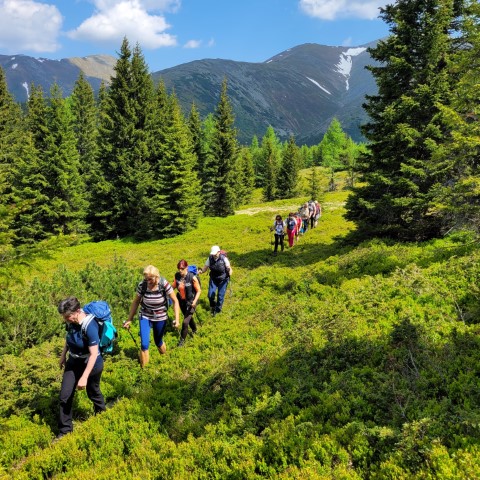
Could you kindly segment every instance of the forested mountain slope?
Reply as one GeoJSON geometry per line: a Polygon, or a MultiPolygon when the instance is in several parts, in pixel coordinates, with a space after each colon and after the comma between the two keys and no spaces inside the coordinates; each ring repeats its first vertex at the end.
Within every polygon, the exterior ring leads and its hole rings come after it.
{"type": "Polygon", "coordinates": [[[284,214],[306,199],[301,198],[247,206],[231,218],[202,218],[198,229],[175,238],[145,243],[118,240],[75,246],[38,263],[24,272],[25,285],[16,282],[0,294],[2,312],[0,386],[2,391],[0,436],[2,477],[20,479],[61,478],[143,479],[156,478],[314,478],[478,478],[480,474],[479,388],[480,348],[478,319],[480,262],[477,245],[466,234],[416,245],[375,240],[354,247],[341,240],[352,227],[342,217],[346,191],[324,195],[324,215],[318,227],[306,234],[294,248],[273,258],[269,227],[276,212],[284,214]],[[110,406],[106,413],[93,417],[84,391],[76,393],[75,431],[54,444],[60,373],[57,364],[62,342],[62,326],[54,305],[66,294],[77,294],[83,302],[103,297],[111,303],[117,327],[125,320],[135,285],[146,263],[159,266],[161,274],[172,279],[179,258],[202,265],[213,243],[226,249],[235,270],[222,314],[212,319],[207,313],[206,278],[203,283],[200,333],[183,348],[174,348],[178,335],[172,330],[165,337],[169,350],[162,358],[152,350],[151,362],[143,372],[138,365],[136,348],[131,337],[123,330],[115,353],[107,359],[101,386],[110,406]]]}

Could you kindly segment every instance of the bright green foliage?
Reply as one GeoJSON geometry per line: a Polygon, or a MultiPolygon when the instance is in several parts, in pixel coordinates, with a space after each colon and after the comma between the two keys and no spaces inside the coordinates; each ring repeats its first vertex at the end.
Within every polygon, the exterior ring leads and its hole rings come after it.
{"type": "Polygon", "coordinates": [[[211,212],[215,211],[216,194],[217,180],[216,182],[217,163],[212,148],[215,131],[215,122],[213,114],[208,114],[203,123],[201,142],[202,158],[198,161],[199,175],[201,183],[201,191],[203,202],[205,215],[212,215],[211,212]]]}
{"type": "Polygon", "coordinates": [[[76,141],[73,129],[73,118],[67,103],[63,98],[59,89],[55,84],[51,91],[51,98],[47,110],[47,119],[48,133],[45,139],[45,149],[42,153],[41,164],[41,170],[47,182],[42,193],[50,200],[43,210],[43,223],[48,233],[55,235],[79,234],[86,231],[85,217],[87,205],[84,192],[85,185],[80,174],[79,155],[76,146],[76,141]]]}
{"type": "Polygon", "coordinates": [[[94,235],[98,237],[126,236],[137,233],[138,223],[144,213],[143,201],[149,186],[148,169],[148,130],[146,126],[153,104],[153,84],[139,46],[131,51],[127,40],[124,39],[115,69],[115,75],[106,96],[101,102],[100,125],[100,145],[99,160],[103,174],[102,180],[93,189],[97,218],[94,224],[94,235]]]}
{"type": "Polygon", "coordinates": [[[261,150],[257,136],[254,136],[251,143],[249,147],[251,154],[254,168],[255,176],[255,187],[260,188],[262,187],[264,181],[263,168],[263,164],[262,159],[261,150]]]}
{"type": "Polygon", "coordinates": [[[252,156],[249,148],[245,147],[241,147],[240,150],[237,163],[237,176],[238,180],[237,191],[237,204],[242,205],[248,203],[252,195],[254,188],[255,176],[252,156]]]}
{"type": "Polygon", "coordinates": [[[455,51],[462,47],[456,43],[456,37],[461,34],[460,16],[469,13],[463,9],[465,1],[442,0],[416,1],[402,0],[386,7],[381,15],[391,30],[391,35],[370,51],[372,57],[381,64],[370,68],[378,84],[378,95],[369,97],[365,107],[372,120],[364,126],[363,131],[369,141],[369,154],[363,157],[359,165],[365,184],[355,190],[355,195],[348,200],[348,218],[357,222],[360,233],[371,236],[380,235],[413,239],[430,238],[441,233],[442,227],[429,202],[432,187],[436,181],[447,183],[452,174],[451,170],[438,162],[433,154],[448,138],[448,129],[439,114],[441,106],[450,106],[460,74],[453,74],[450,67],[455,51]]]}
{"type": "Polygon", "coordinates": [[[343,160],[347,143],[347,137],[343,131],[340,123],[338,119],[334,118],[318,147],[319,154],[321,159],[321,164],[329,170],[329,191],[334,191],[337,187],[335,179],[335,172],[344,168],[343,160]]]}
{"type": "MultiPolygon", "coordinates": [[[[27,285],[0,292],[0,309],[18,325],[17,354],[6,354],[12,341],[2,336],[3,355],[0,359],[0,415],[5,419],[0,430],[1,462],[6,478],[150,478],[155,471],[167,478],[377,478],[478,478],[480,471],[478,396],[480,269],[478,246],[472,234],[459,234],[440,240],[412,244],[373,240],[353,247],[340,240],[353,226],[342,219],[347,191],[325,193],[323,218],[319,226],[302,237],[299,244],[272,260],[268,229],[274,212],[284,213],[304,200],[299,198],[257,205],[226,218],[201,218],[197,229],[173,239],[136,243],[118,240],[77,245],[33,265],[25,279],[27,285]],[[190,263],[202,264],[212,244],[219,242],[228,252],[235,270],[222,315],[213,319],[208,315],[208,302],[204,291],[197,311],[202,321],[197,335],[182,348],[175,348],[177,333],[169,327],[166,334],[167,354],[161,357],[152,347],[150,364],[142,371],[132,337],[121,327],[117,349],[106,360],[101,386],[109,406],[105,413],[94,416],[84,391],[76,393],[74,433],[51,445],[45,442],[56,434],[57,397],[61,378],[57,363],[63,337],[61,317],[54,310],[59,299],[74,291],[83,302],[104,297],[112,306],[117,327],[126,316],[143,265],[150,262],[161,267],[161,274],[172,279],[178,259],[185,256],[190,263]],[[24,338],[35,339],[25,351],[24,338]],[[50,329],[50,341],[43,329],[50,329]]],[[[134,321],[131,333],[137,338],[138,324],[134,321]]]]}
{"type": "Polygon", "coordinates": [[[294,196],[296,192],[298,183],[298,174],[300,167],[299,149],[295,143],[294,137],[292,136],[282,150],[281,163],[277,180],[278,198],[290,198],[294,196]]]}
{"type": "Polygon", "coordinates": [[[101,174],[100,166],[98,162],[98,111],[93,90],[91,86],[81,73],[75,84],[71,98],[71,111],[73,115],[73,129],[75,133],[77,148],[79,154],[80,172],[86,186],[85,190],[86,198],[89,204],[89,218],[92,217],[92,207],[95,208],[91,203],[92,189],[99,181],[101,174]]]}
{"type": "Polygon", "coordinates": [[[320,194],[320,187],[318,171],[317,167],[313,166],[310,170],[310,175],[308,179],[308,181],[309,191],[308,189],[309,198],[316,200],[319,198],[320,194]]]}
{"type": "MultiPolygon", "coordinates": [[[[160,187],[157,194],[152,200],[157,203],[159,214],[157,218],[153,218],[150,227],[154,234],[158,234],[162,237],[169,236],[174,236],[196,228],[202,213],[200,191],[200,185],[197,175],[197,158],[193,151],[189,129],[182,114],[177,98],[172,94],[165,109],[164,122],[158,136],[160,145],[158,165],[156,170],[152,170],[158,175],[157,180],[160,187]]],[[[155,206],[151,205],[152,210],[155,211],[155,206]]]]}
{"type": "Polygon", "coordinates": [[[234,127],[234,119],[233,110],[227,95],[227,82],[225,78],[222,84],[220,99],[215,111],[214,118],[215,129],[211,138],[211,153],[215,162],[215,171],[213,177],[215,184],[213,198],[213,203],[210,210],[205,212],[207,215],[224,217],[233,214],[235,206],[238,204],[237,193],[237,187],[238,183],[236,163],[237,163],[238,153],[237,133],[234,127]]]}
{"type": "Polygon", "coordinates": [[[277,179],[280,161],[280,148],[279,141],[272,127],[270,125],[262,139],[261,148],[261,160],[260,177],[263,177],[263,193],[265,201],[270,201],[278,198],[277,179]]]}

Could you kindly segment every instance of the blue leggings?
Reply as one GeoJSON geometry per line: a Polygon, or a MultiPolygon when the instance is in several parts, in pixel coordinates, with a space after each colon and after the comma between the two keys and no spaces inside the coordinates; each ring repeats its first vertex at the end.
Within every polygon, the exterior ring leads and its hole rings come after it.
{"type": "Polygon", "coordinates": [[[161,347],[163,343],[163,337],[165,333],[167,325],[167,321],[153,321],[145,317],[140,315],[139,320],[140,333],[141,345],[141,350],[148,350],[150,341],[150,332],[153,328],[155,346],[161,347]]]}

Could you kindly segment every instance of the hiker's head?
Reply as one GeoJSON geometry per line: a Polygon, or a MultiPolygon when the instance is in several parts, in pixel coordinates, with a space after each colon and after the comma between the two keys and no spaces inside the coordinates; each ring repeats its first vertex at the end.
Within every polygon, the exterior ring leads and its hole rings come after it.
{"type": "Polygon", "coordinates": [[[276,221],[281,221],[282,219],[281,215],[277,215],[276,217],[276,221]]]}
{"type": "Polygon", "coordinates": [[[177,265],[177,268],[182,276],[182,277],[185,276],[188,270],[188,264],[186,260],[183,259],[179,261],[177,265]]]}
{"type": "Polygon", "coordinates": [[[158,282],[160,277],[159,270],[155,267],[153,265],[149,265],[144,268],[143,273],[144,278],[149,286],[155,286],[158,282]]]}
{"type": "Polygon", "coordinates": [[[209,255],[218,256],[220,255],[220,247],[216,245],[212,246],[212,247],[209,255]]]}
{"type": "Polygon", "coordinates": [[[58,311],[62,316],[65,320],[70,322],[74,321],[78,318],[78,314],[81,308],[79,300],[75,296],[70,296],[59,302],[58,311]]]}

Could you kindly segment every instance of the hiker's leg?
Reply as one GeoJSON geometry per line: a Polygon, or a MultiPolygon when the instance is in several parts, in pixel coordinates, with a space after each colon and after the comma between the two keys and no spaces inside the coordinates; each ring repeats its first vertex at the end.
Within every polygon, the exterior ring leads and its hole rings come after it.
{"type": "Polygon", "coordinates": [[[279,238],[281,249],[281,251],[284,251],[284,235],[279,235],[280,238],[279,238]]]}
{"type": "Polygon", "coordinates": [[[140,364],[142,368],[148,364],[149,360],[149,351],[148,351],[150,340],[150,336],[151,324],[150,320],[146,317],[140,316],[139,319],[139,330],[141,349],[139,355],[140,364]]]}
{"type": "Polygon", "coordinates": [[[83,362],[78,366],[76,366],[72,361],[66,361],[65,370],[63,375],[59,399],[60,400],[58,424],[59,434],[65,434],[73,431],[72,414],[72,408],[74,396],[77,384],[80,377],[83,372],[84,368],[82,370],[83,362]]]}
{"type": "Polygon", "coordinates": [[[279,240],[279,236],[280,235],[276,234],[273,236],[275,237],[274,252],[275,253],[276,253],[278,249],[279,240]]]}
{"type": "Polygon", "coordinates": [[[153,321],[152,323],[147,317],[141,316],[139,318],[140,341],[141,346],[141,350],[144,351],[148,350],[150,341],[150,332],[152,325],[153,321]]]}
{"type": "Polygon", "coordinates": [[[89,376],[87,382],[86,388],[86,392],[88,397],[92,402],[94,406],[94,410],[96,414],[106,410],[105,403],[103,395],[100,389],[100,382],[104,364],[102,356],[99,356],[92,371],[89,376]]]}
{"type": "Polygon", "coordinates": [[[222,309],[223,303],[228,284],[228,279],[225,279],[218,287],[218,299],[216,309],[215,308],[216,313],[220,313],[222,309]]]}
{"type": "Polygon", "coordinates": [[[212,279],[211,278],[209,282],[208,297],[211,309],[214,310],[216,306],[216,302],[215,298],[217,290],[217,284],[216,286],[212,279]]]}
{"type": "Polygon", "coordinates": [[[153,332],[154,336],[154,340],[160,354],[166,354],[166,346],[163,341],[163,337],[165,333],[167,325],[167,321],[153,321],[152,324],[153,332]]]}

